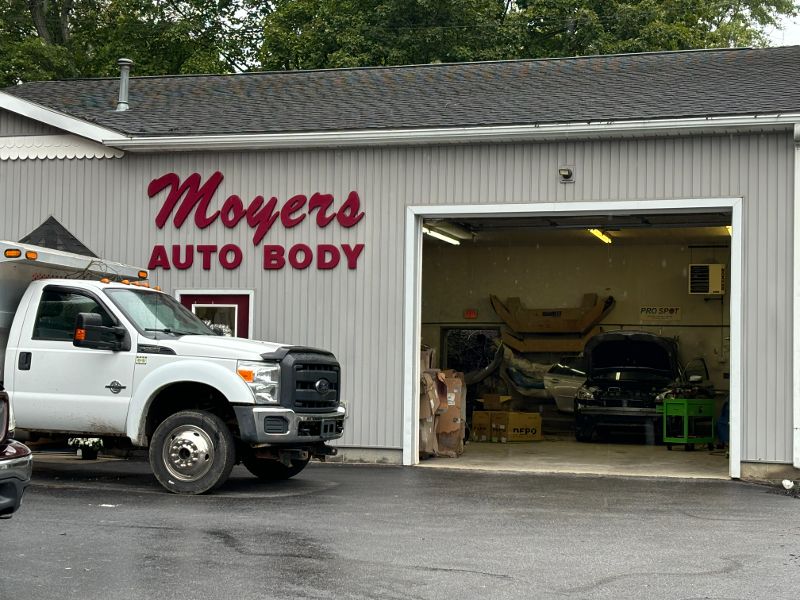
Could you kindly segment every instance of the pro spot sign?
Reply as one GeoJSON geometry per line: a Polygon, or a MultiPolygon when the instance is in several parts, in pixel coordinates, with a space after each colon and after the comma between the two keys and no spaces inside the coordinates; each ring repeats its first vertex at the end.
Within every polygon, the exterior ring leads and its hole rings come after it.
{"type": "Polygon", "coordinates": [[[640,322],[645,323],[654,323],[673,322],[681,320],[681,308],[673,306],[644,306],[640,308],[640,322]]]}

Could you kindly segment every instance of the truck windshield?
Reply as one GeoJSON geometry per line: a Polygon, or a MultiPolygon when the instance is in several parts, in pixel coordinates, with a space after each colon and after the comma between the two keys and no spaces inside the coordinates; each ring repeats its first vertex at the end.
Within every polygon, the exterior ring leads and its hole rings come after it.
{"type": "Polygon", "coordinates": [[[197,335],[214,335],[213,331],[208,328],[201,320],[172,297],[162,293],[131,289],[107,289],[106,293],[112,301],[132,322],[146,337],[157,338],[168,336],[197,335]]]}

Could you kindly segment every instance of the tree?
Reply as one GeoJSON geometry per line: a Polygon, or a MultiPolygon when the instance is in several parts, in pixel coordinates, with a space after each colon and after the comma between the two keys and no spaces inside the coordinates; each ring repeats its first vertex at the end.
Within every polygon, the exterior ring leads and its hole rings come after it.
{"type": "Polygon", "coordinates": [[[588,0],[577,1],[556,0],[278,0],[267,19],[261,60],[268,69],[292,69],[546,57],[701,48],[767,45],[765,30],[776,26],[781,18],[797,14],[797,4],[791,0],[725,2],[718,0],[588,0]]]}
{"type": "Polygon", "coordinates": [[[764,33],[782,18],[797,14],[798,5],[792,0],[569,0],[0,0],[0,87],[29,80],[116,75],[118,57],[134,59],[134,74],[223,73],[265,68],[278,70],[545,57],[768,44],[764,33]]]}
{"type": "Polygon", "coordinates": [[[506,15],[506,7],[502,1],[493,0],[278,0],[272,13],[267,16],[262,57],[263,66],[270,69],[296,69],[446,62],[503,58],[514,55],[514,49],[503,25],[506,15]]]}
{"type": "Polygon", "coordinates": [[[271,6],[259,0],[0,0],[0,85],[9,85],[20,81],[81,76],[86,77],[112,75],[117,72],[116,61],[123,56],[135,60],[135,74],[195,73],[199,72],[216,73],[246,70],[257,66],[263,28],[263,18],[271,6]]]}

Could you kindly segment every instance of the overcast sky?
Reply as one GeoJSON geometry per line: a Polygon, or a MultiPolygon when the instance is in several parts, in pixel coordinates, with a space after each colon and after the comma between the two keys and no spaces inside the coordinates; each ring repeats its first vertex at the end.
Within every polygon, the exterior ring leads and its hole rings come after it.
{"type": "Polygon", "coordinates": [[[775,30],[770,37],[774,45],[778,46],[795,45],[800,45],[800,17],[793,20],[786,22],[784,30],[775,30]]]}

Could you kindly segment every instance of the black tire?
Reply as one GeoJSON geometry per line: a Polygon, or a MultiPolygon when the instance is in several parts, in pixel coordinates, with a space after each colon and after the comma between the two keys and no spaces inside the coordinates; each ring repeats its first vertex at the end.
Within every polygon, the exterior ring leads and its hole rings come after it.
{"type": "Polygon", "coordinates": [[[149,447],[149,458],[151,467],[156,478],[161,485],[170,492],[182,494],[202,494],[221,486],[228,478],[235,461],[235,445],[233,436],[225,424],[218,416],[204,411],[186,410],[174,414],[168,417],[156,428],[149,447]]]}
{"type": "Polygon", "coordinates": [[[249,472],[263,481],[275,481],[288,479],[300,473],[309,463],[310,457],[303,460],[291,460],[292,466],[288,467],[280,461],[274,459],[258,458],[254,456],[250,453],[246,453],[242,462],[249,472]]]}

